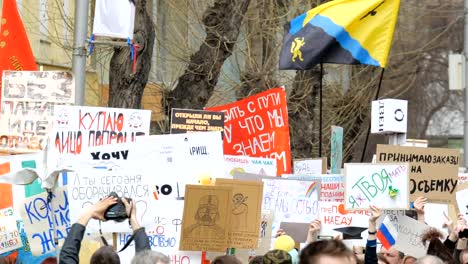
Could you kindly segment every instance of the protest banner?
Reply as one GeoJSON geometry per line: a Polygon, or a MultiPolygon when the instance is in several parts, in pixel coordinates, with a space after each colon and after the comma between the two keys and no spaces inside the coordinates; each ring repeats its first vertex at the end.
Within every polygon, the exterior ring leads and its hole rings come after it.
{"type": "Polygon", "coordinates": [[[404,163],[398,164],[375,164],[347,163],[345,166],[345,205],[346,209],[352,209],[369,208],[370,205],[377,205],[381,208],[388,209],[409,209],[408,177],[409,165],[404,163]]]}
{"type": "Polygon", "coordinates": [[[272,234],[276,234],[281,222],[286,222],[309,223],[313,220],[317,219],[319,215],[319,205],[320,181],[305,181],[285,179],[263,179],[264,185],[262,209],[265,210],[274,210],[275,216],[272,226],[273,229],[272,234]]]}
{"type": "Polygon", "coordinates": [[[394,248],[410,256],[417,258],[424,257],[427,253],[427,248],[423,244],[421,239],[421,235],[429,228],[429,226],[411,218],[406,216],[397,216],[396,229],[398,233],[396,241],[394,248]]]}
{"type": "Polygon", "coordinates": [[[48,155],[48,167],[51,169],[63,166],[87,149],[91,147],[119,143],[133,142],[140,137],[149,135],[149,131],[151,111],[147,110],[124,109],[118,108],[89,107],[77,106],[56,106],[54,110],[54,125],[50,137],[51,145],[48,155]]]}
{"type": "Polygon", "coordinates": [[[339,174],[341,173],[343,154],[343,128],[338,126],[332,126],[331,129],[331,144],[330,153],[331,151],[330,169],[332,174],[339,174]]]}
{"type": "MultiPolygon", "coordinates": [[[[445,236],[448,235],[448,231],[447,227],[443,227],[444,224],[447,220],[446,216],[450,217],[449,205],[448,204],[426,203],[424,207],[425,213],[425,223],[428,225],[436,228],[444,234],[445,236]]],[[[451,219],[455,219],[457,218],[453,218],[451,219]]]]}
{"type": "Polygon", "coordinates": [[[74,103],[74,82],[72,74],[67,72],[60,72],[44,71],[40,72],[28,71],[4,71],[2,82],[1,111],[2,118],[0,120],[0,152],[19,153],[35,152],[45,148],[47,136],[52,127],[54,110],[55,106],[74,103]]]}
{"type": "Polygon", "coordinates": [[[284,173],[291,173],[291,161],[289,131],[288,115],[286,99],[286,93],[284,88],[275,88],[227,105],[207,108],[207,110],[216,111],[221,111],[225,113],[224,144],[224,154],[257,157],[262,157],[275,158],[277,161],[277,175],[281,175],[284,173]]]}
{"type": "MultiPolygon", "coordinates": [[[[339,202],[324,202],[320,201],[320,218],[322,225],[320,231],[320,236],[325,237],[336,237],[340,232],[333,230],[337,228],[348,227],[361,227],[366,228],[368,227],[370,212],[367,210],[354,210],[350,211],[346,210],[344,204],[339,202]]],[[[363,237],[367,237],[365,233],[363,237]]]]}
{"type": "Polygon", "coordinates": [[[196,184],[203,176],[214,179],[223,177],[224,173],[223,148],[220,132],[204,132],[200,133],[178,134],[141,137],[137,142],[102,146],[87,149],[71,164],[72,170],[87,167],[106,169],[118,168],[131,170],[135,169],[150,177],[154,185],[151,189],[151,194],[156,200],[165,199],[182,199],[187,183],[196,184]]]}
{"type": "Polygon", "coordinates": [[[17,249],[18,248],[22,247],[22,243],[18,229],[16,219],[12,216],[5,216],[0,218],[0,254],[17,249]]]}
{"type": "Polygon", "coordinates": [[[227,187],[199,185],[186,185],[184,209],[182,223],[182,230],[179,250],[198,251],[224,251],[229,247],[228,242],[228,233],[230,229],[232,204],[231,200],[232,194],[232,188],[227,187]]]}
{"type": "MultiPolygon", "coordinates": [[[[141,225],[150,227],[151,221],[151,209],[150,199],[152,195],[151,189],[153,185],[151,181],[151,177],[136,169],[127,170],[123,169],[115,169],[111,170],[103,169],[83,169],[76,173],[70,175],[68,186],[68,199],[70,206],[70,218],[72,222],[76,222],[87,207],[91,206],[100,200],[108,196],[111,192],[115,192],[120,198],[124,197],[132,199],[137,209],[137,216],[141,225]]],[[[101,222],[101,228],[103,232],[131,232],[131,228],[126,221],[120,223],[112,221],[101,222]]],[[[96,234],[99,230],[99,221],[92,219],[87,226],[87,232],[96,234]]]]}
{"type": "Polygon", "coordinates": [[[382,134],[405,133],[407,132],[407,115],[408,101],[404,100],[392,99],[384,99],[380,100],[372,101],[371,120],[371,133],[382,134]]]}
{"type": "Polygon", "coordinates": [[[409,162],[410,166],[410,183],[409,188],[411,201],[413,201],[418,197],[423,196],[427,198],[429,202],[438,202],[450,204],[455,204],[455,191],[458,179],[458,171],[460,156],[459,150],[452,149],[434,148],[406,147],[386,145],[377,145],[377,163],[392,163],[409,162]]]}
{"type": "Polygon", "coordinates": [[[302,159],[294,160],[294,168],[293,170],[294,174],[302,174],[317,175],[326,174],[327,166],[327,159],[325,158],[321,158],[317,159],[302,159]]]}
{"type": "Polygon", "coordinates": [[[42,193],[25,199],[23,205],[20,209],[20,214],[24,224],[24,228],[26,232],[32,254],[36,256],[44,254],[53,251],[55,248],[54,237],[58,240],[59,246],[61,246],[67,236],[71,226],[69,202],[67,198],[67,191],[65,187],[59,187],[54,192],[52,199],[52,204],[54,204],[53,213],[52,210],[51,203],[48,203],[48,193],[42,193]],[[54,236],[54,226],[56,231],[54,236]]]}
{"type": "Polygon", "coordinates": [[[6,263],[19,263],[38,264],[42,264],[45,259],[49,257],[55,257],[56,255],[55,251],[50,252],[45,254],[42,254],[35,256],[32,254],[31,249],[24,227],[23,221],[19,220],[16,223],[22,245],[21,247],[17,249],[0,255],[0,257],[5,257],[6,263]]]}
{"type": "Polygon", "coordinates": [[[218,112],[199,110],[173,108],[171,108],[171,120],[170,133],[175,134],[191,132],[221,131],[224,131],[224,112],[218,112]]]}
{"type": "Polygon", "coordinates": [[[224,155],[225,175],[227,177],[233,177],[235,172],[246,173],[252,173],[260,175],[276,176],[277,170],[276,159],[268,158],[253,158],[245,156],[224,155]]]}
{"type": "MultiPolygon", "coordinates": [[[[169,256],[171,263],[179,263],[184,264],[201,262],[201,252],[189,251],[179,251],[180,239],[182,227],[182,221],[184,204],[184,200],[165,200],[161,201],[157,201],[153,204],[156,212],[152,220],[152,224],[153,228],[147,228],[146,230],[151,249],[162,253],[169,256]]],[[[121,263],[130,263],[135,253],[133,242],[127,249],[119,253],[121,263]]],[[[131,237],[131,233],[119,233],[117,237],[117,249],[121,249],[131,237]]]]}
{"type": "Polygon", "coordinates": [[[464,215],[465,220],[468,219],[468,187],[467,189],[468,185],[467,183],[463,183],[465,184],[459,186],[458,190],[456,193],[456,199],[459,213],[464,215]]]}
{"type": "Polygon", "coordinates": [[[223,186],[232,188],[231,209],[231,227],[228,234],[228,243],[229,247],[251,249],[258,247],[258,244],[260,232],[260,227],[263,186],[263,182],[234,180],[226,179],[216,179],[215,186],[223,186]]]}
{"type": "Polygon", "coordinates": [[[337,202],[344,203],[344,176],[340,175],[326,174],[315,176],[306,175],[288,174],[284,174],[283,177],[290,179],[310,181],[321,181],[320,190],[320,201],[327,202],[337,202]]]}

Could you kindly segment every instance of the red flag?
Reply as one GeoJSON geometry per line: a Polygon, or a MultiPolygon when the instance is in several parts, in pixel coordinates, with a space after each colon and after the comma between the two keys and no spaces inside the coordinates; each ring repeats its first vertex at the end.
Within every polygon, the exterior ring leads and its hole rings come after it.
{"type": "Polygon", "coordinates": [[[0,44],[0,69],[3,73],[4,70],[15,70],[19,71],[26,70],[37,70],[37,67],[26,32],[17,8],[15,0],[3,0],[3,5],[1,25],[0,44]]]}
{"type": "MultiPolygon", "coordinates": [[[[17,8],[15,0],[3,0],[3,5],[1,22],[0,43],[0,71],[2,74],[4,70],[14,70],[18,71],[27,70],[37,70],[37,67],[26,32],[17,8]]],[[[9,184],[0,184],[0,209],[11,206],[13,202],[12,195],[12,186],[9,184]]]]}

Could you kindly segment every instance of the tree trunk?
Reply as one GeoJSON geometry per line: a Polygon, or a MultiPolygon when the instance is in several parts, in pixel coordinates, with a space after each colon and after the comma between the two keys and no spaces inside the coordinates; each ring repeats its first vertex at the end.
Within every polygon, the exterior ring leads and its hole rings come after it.
{"type": "Polygon", "coordinates": [[[213,6],[207,9],[204,14],[203,23],[205,27],[206,37],[199,50],[192,56],[185,72],[178,80],[178,84],[169,94],[167,100],[166,113],[170,114],[170,108],[185,108],[202,109],[206,104],[212,95],[218,80],[221,69],[225,61],[232,53],[239,34],[243,19],[251,0],[216,0],[213,6]]]}
{"type": "Polygon", "coordinates": [[[146,11],[146,0],[135,0],[135,14],[134,41],[139,47],[137,49],[136,73],[133,73],[133,61],[131,57],[129,47],[115,47],[113,55],[110,62],[109,81],[109,100],[108,107],[131,108],[140,109],[144,89],[147,83],[150,70],[155,36],[155,31],[152,19],[146,11]]]}
{"type": "Polygon", "coordinates": [[[313,152],[313,147],[317,140],[315,136],[317,129],[313,127],[314,117],[314,111],[316,111],[317,101],[319,89],[320,73],[316,66],[314,69],[303,71],[297,71],[294,81],[293,88],[288,100],[288,106],[290,130],[290,136],[292,155],[295,158],[307,158],[314,157],[318,154],[313,152]]]}

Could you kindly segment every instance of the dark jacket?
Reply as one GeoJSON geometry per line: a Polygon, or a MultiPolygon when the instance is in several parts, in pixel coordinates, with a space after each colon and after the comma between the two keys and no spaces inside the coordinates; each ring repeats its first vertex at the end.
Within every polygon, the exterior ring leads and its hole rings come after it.
{"type": "Polygon", "coordinates": [[[366,246],[364,263],[367,264],[376,264],[378,263],[377,254],[376,250],[377,242],[376,240],[367,240],[366,246]]]}
{"type": "MultiPolygon", "coordinates": [[[[79,264],[79,255],[81,244],[86,228],[86,227],[80,224],[76,223],[73,224],[63,245],[61,251],[59,259],[59,263],[68,264],[79,264]]],[[[135,249],[137,253],[146,249],[151,250],[148,238],[144,227],[137,229],[134,233],[135,249]]]]}

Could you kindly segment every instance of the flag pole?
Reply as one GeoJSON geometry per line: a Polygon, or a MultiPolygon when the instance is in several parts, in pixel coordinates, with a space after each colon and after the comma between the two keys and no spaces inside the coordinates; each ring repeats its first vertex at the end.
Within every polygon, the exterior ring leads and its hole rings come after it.
{"type": "Polygon", "coordinates": [[[86,70],[86,57],[87,55],[86,44],[88,21],[89,0],[75,0],[75,5],[74,40],[73,53],[72,68],[75,80],[75,105],[84,105],[86,70]]]}
{"type": "MultiPolygon", "coordinates": [[[[371,129],[371,125],[369,124],[369,125],[366,136],[363,151],[361,157],[361,162],[360,160],[361,164],[364,160],[365,155],[368,141],[369,136],[371,129]]],[[[378,87],[374,100],[377,100],[379,96],[380,91],[383,78],[385,69],[386,68],[382,68],[380,77],[378,87]]],[[[369,123],[371,122],[371,117],[369,120],[369,123]]]]}
{"type": "Polygon", "coordinates": [[[323,96],[322,98],[323,74],[323,65],[324,64],[320,63],[320,74],[319,93],[319,150],[318,157],[321,157],[322,155],[322,102],[323,96]]]}

